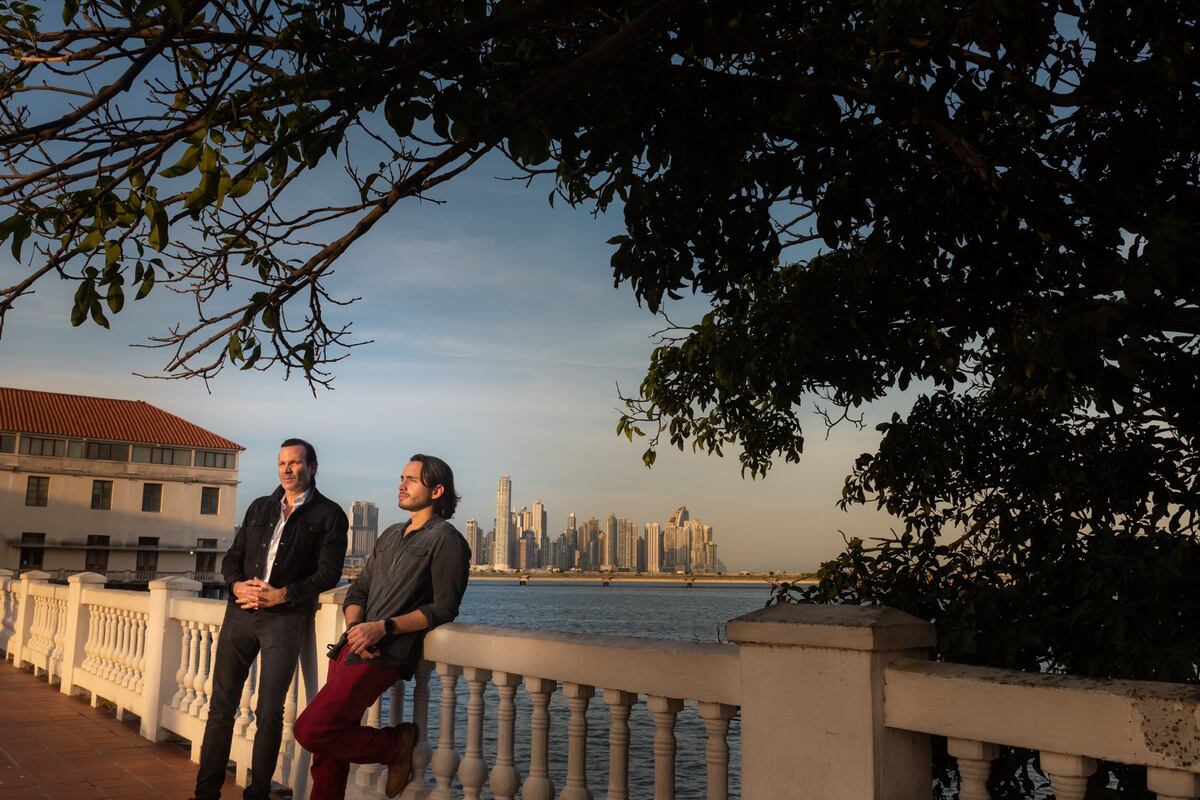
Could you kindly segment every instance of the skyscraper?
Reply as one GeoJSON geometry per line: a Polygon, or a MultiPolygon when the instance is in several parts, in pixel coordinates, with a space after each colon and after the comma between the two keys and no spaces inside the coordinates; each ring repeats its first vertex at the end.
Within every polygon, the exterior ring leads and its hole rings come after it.
{"type": "Polygon", "coordinates": [[[478,565],[482,562],[486,562],[487,560],[483,553],[482,548],[483,543],[480,529],[476,519],[471,518],[466,521],[465,537],[471,550],[472,555],[471,560],[474,565],[478,565]]]}
{"type": "Polygon", "coordinates": [[[347,557],[365,558],[370,555],[373,551],[378,534],[378,508],[375,503],[363,500],[356,500],[351,505],[348,515],[350,519],[350,545],[347,557]]]}
{"type": "Polygon", "coordinates": [[[540,551],[545,545],[545,538],[547,534],[547,513],[541,500],[535,500],[532,509],[532,529],[535,535],[535,547],[540,551]]]}
{"type": "Polygon", "coordinates": [[[659,573],[663,571],[662,555],[663,551],[663,542],[661,530],[659,523],[654,522],[646,524],[646,573],[659,573]]]}
{"type": "Polygon", "coordinates": [[[502,570],[508,570],[510,560],[509,543],[512,532],[511,513],[511,478],[507,475],[501,475],[498,484],[496,501],[495,532],[493,542],[492,565],[493,569],[502,570]]]}

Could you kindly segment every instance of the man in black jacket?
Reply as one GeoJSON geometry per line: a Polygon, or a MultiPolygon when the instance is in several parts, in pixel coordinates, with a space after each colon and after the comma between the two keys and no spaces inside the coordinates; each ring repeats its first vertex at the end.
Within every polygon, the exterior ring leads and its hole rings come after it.
{"type": "Polygon", "coordinates": [[[348,518],[339,506],[316,490],[317,456],[312,444],[293,437],[282,442],[278,462],[279,486],[273,494],[256,499],[247,510],[244,521],[221,565],[230,597],[218,641],[211,702],[201,752],[195,792],[195,800],[218,800],[225,778],[235,716],[248,671],[255,657],[261,653],[250,784],[244,790],[244,800],[267,800],[281,742],[285,697],[294,675],[301,643],[307,639],[320,592],[333,588],[341,577],[347,544],[348,518]]]}

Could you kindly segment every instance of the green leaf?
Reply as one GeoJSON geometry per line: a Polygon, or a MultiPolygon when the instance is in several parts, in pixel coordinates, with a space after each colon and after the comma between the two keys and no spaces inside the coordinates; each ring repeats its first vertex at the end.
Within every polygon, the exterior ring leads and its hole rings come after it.
{"type": "Polygon", "coordinates": [[[147,198],[146,202],[147,212],[150,223],[150,229],[148,237],[149,244],[157,251],[161,252],[166,246],[169,240],[169,221],[164,206],[155,199],[147,198]]]}
{"type": "Polygon", "coordinates": [[[177,25],[182,26],[184,21],[183,18],[183,9],[179,0],[165,0],[165,6],[171,18],[177,25]]]}
{"type": "Polygon", "coordinates": [[[163,170],[159,173],[161,177],[168,178],[173,178],[185,175],[193,171],[200,162],[201,157],[205,148],[201,145],[192,145],[185,152],[178,162],[173,166],[163,170]]]}
{"type": "Polygon", "coordinates": [[[360,198],[364,204],[367,200],[367,195],[373,183],[380,177],[380,173],[376,172],[368,176],[360,189],[360,198]]]}
{"type": "Polygon", "coordinates": [[[62,20],[65,25],[70,25],[77,13],[79,8],[79,0],[64,0],[62,15],[62,20]]]}
{"type": "Polygon", "coordinates": [[[134,300],[140,300],[144,298],[150,293],[154,286],[155,282],[155,273],[152,267],[147,266],[145,270],[145,274],[134,300]]]}
{"type": "Polygon", "coordinates": [[[242,344],[238,334],[236,331],[230,335],[227,349],[231,362],[235,364],[243,358],[242,344]]]}
{"type": "Polygon", "coordinates": [[[118,279],[109,284],[106,300],[110,311],[114,314],[119,313],[123,307],[124,301],[124,292],[118,276],[118,279]]]}
{"type": "Polygon", "coordinates": [[[109,240],[105,245],[105,263],[106,267],[119,261],[123,255],[121,246],[118,242],[109,240]]]}
{"type": "Polygon", "coordinates": [[[253,345],[248,355],[240,368],[242,370],[250,369],[259,358],[261,354],[261,348],[257,340],[253,340],[253,345]]]}
{"type": "Polygon", "coordinates": [[[97,324],[106,329],[110,327],[109,323],[103,312],[100,301],[97,299],[92,301],[90,308],[90,314],[93,321],[97,324]]]}
{"type": "Polygon", "coordinates": [[[204,146],[200,162],[201,181],[197,188],[188,195],[184,203],[186,209],[196,212],[213,202],[217,197],[220,178],[217,151],[210,147],[204,146]]]}

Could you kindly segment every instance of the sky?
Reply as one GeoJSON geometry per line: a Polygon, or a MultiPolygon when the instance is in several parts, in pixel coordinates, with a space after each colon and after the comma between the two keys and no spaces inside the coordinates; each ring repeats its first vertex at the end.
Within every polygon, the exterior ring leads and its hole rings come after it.
{"type": "MultiPolygon", "coordinates": [[[[638,306],[628,285],[614,288],[606,240],[623,229],[619,213],[603,217],[547,203],[547,191],[497,179],[509,173],[499,161],[487,161],[443,187],[435,203],[403,202],[345,255],[327,285],[336,296],[362,298],[346,309],[330,310],[334,319],[351,322],[359,340],[372,340],[335,367],[333,388],[312,394],[301,379],[284,380],[282,372],[224,372],[212,382],[145,379],[134,374],[161,374],[166,352],[133,347],[191,314],[186,300],[157,290],[142,302],[128,302],[108,332],[90,323],[73,330],[68,320],[75,284],[51,278],[10,312],[0,344],[0,382],[3,386],[144,400],[242,444],[237,518],[253,498],[273,490],[278,443],[290,435],[310,439],[318,449],[320,490],[345,506],[359,498],[379,504],[381,527],[404,518],[395,501],[395,485],[408,456],[419,451],[439,455],[452,465],[463,500],[455,520],[461,530],[472,516],[485,531],[493,526],[497,478],[511,475],[514,509],[541,499],[547,509],[551,534],[562,532],[569,511],[583,519],[615,513],[639,524],[664,521],[681,505],[714,528],[718,557],[732,570],[808,571],[839,552],[845,536],[883,536],[896,522],[870,507],[841,512],[835,504],[856,455],[874,449],[879,437],[873,425],[891,415],[892,403],[866,409],[866,430],[841,425],[828,436],[816,415],[806,427],[806,451],[799,465],[777,464],[764,480],[742,479],[735,450],[723,458],[663,448],[652,470],[641,465],[644,442],[614,435],[621,405],[616,391],[636,391],[663,320],[638,306]]],[[[667,310],[675,322],[695,321],[706,309],[702,299],[690,298],[667,310]]],[[[10,285],[21,269],[3,247],[0,283],[10,285]]]]}

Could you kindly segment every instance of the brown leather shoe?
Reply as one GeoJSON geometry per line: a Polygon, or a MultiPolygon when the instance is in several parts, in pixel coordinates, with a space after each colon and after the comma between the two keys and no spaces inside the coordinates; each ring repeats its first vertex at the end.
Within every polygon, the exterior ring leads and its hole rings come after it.
{"type": "Polygon", "coordinates": [[[400,752],[397,758],[388,765],[385,793],[387,797],[392,798],[400,794],[408,784],[412,776],[412,757],[419,733],[419,727],[413,723],[401,723],[395,727],[399,730],[400,752]]]}

